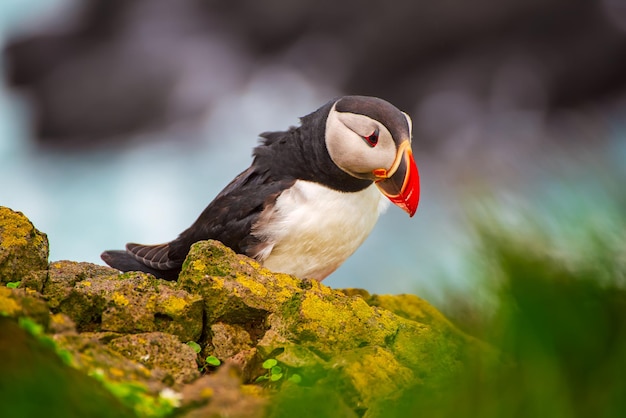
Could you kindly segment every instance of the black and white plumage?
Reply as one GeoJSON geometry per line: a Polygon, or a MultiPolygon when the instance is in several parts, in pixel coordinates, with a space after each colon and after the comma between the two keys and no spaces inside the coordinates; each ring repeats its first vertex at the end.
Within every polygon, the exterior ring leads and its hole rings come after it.
{"type": "Polygon", "coordinates": [[[419,177],[411,150],[411,122],[410,117],[382,99],[362,96],[346,96],[330,102],[301,119],[301,125],[284,132],[261,133],[262,143],[253,150],[253,164],[221,191],[190,227],[169,243],[157,245],[127,244],[125,251],[104,251],[102,258],[108,265],[123,271],[144,271],[165,279],[176,279],[191,245],[197,241],[211,239],[219,240],[236,252],[255,258],[269,269],[321,281],[346,260],[363,242],[388,204],[385,196],[412,216],[417,208],[419,197],[419,177]]]}

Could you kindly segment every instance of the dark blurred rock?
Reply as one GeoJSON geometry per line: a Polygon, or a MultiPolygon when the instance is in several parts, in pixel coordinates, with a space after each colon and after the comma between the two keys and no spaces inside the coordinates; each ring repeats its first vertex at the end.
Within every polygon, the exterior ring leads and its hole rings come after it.
{"type": "Polygon", "coordinates": [[[90,0],[77,6],[62,28],[54,27],[40,30],[37,34],[16,39],[7,46],[5,53],[9,83],[29,91],[35,109],[37,138],[44,145],[87,148],[104,143],[127,142],[131,134],[164,128],[168,126],[201,119],[213,102],[225,92],[246,68],[240,64],[236,45],[219,41],[212,17],[198,8],[198,1],[112,1],[90,0]]]}
{"type": "Polygon", "coordinates": [[[624,91],[626,80],[626,36],[615,15],[620,11],[587,0],[507,0],[495,3],[491,1],[398,2],[311,0],[258,2],[251,0],[183,0],[175,2],[148,0],[120,1],[93,0],[81,6],[78,18],[62,31],[52,29],[14,40],[6,50],[10,83],[30,90],[36,110],[38,137],[45,142],[87,146],[99,141],[126,140],[129,133],[161,128],[184,121],[198,120],[226,90],[240,87],[243,79],[232,74],[246,74],[255,68],[247,62],[268,62],[296,69],[317,83],[348,92],[380,96],[409,111],[434,91],[454,89],[468,90],[487,99],[503,82],[508,94],[521,94],[522,106],[539,100],[549,107],[572,106],[624,91]],[[539,99],[527,91],[524,73],[529,71],[541,90],[539,99]],[[512,65],[520,71],[506,72],[512,65]]]}

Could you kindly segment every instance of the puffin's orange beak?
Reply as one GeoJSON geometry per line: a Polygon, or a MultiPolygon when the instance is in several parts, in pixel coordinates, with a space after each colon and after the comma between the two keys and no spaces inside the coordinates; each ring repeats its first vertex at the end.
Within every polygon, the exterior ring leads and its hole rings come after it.
{"type": "Polygon", "coordinates": [[[379,179],[375,183],[382,193],[396,205],[407,212],[411,218],[415,213],[419,204],[420,190],[419,173],[413,157],[409,141],[404,141],[399,147],[397,156],[391,169],[387,170],[383,169],[375,170],[373,174],[379,179]]]}

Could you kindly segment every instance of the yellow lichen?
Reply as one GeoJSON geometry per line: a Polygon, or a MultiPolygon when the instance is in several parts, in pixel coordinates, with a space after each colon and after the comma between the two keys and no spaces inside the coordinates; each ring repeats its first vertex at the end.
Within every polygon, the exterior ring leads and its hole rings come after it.
{"type": "Polygon", "coordinates": [[[129,302],[127,298],[123,295],[117,292],[114,292],[111,297],[111,298],[117,305],[121,306],[125,306],[129,305],[129,302]]]}
{"type": "Polygon", "coordinates": [[[309,293],[302,302],[301,307],[302,314],[309,319],[321,322],[330,325],[336,324],[341,318],[346,311],[338,307],[330,301],[323,300],[317,295],[313,293],[309,293]]]}
{"type": "Polygon", "coordinates": [[[311,289],[323,294],[327,295],[331,295],[334,291],[332,289],[320,283],[320,282],[316,280],[312,280],[310,281],[311,285],[311,289]]]}
{"type": "Polygon", "coordinates": [[[378,295],[374,296],[373,300],[376,306],[379,306],[391,311],[407,319],[425,323],[439,323],[447,325],[451,325],[447,319],[435,308],[426,301],[414,295],[402,294],[404,295],[378,295]]]}
{"type": "Polygon", "coordinates": [[[0,229],[0,243],[2,247],[9,248],[15,246],[27,245],[27,241],[26,237],[30,236],[35,228],[22,216],[5,207],[0,207],[0,225],[2,225],[0,229]]]}
{"type": "Polygon", "coordinates": [[[22,309],[16,301],[10,297],[12,293],[10,289],[0,287],[0,313],[9,316],[13,316],[18,313],[20,313],[22,309]]]}
{"type": "Polygon", "coordinates": [[[266,393],[266,392],[263,387],[260,386],[256,384],[245,384],[240,387],[241,393],[245,395],[249,395],[261,398],[265,397],[266,393]]]}
{"type": "Polygon", "coordinates": [[[214,391],[212,388],[206,387],[208,388],[203,388],[200,392],[200,397],[207,399],[212,397],[214,395],[214,391]]]}
{"type": "Polygon", "coordinates": [[[182,311],[186,309],[188,304],[186,300],[182,298],[175,296],[171,296],[166,300],[161,303],[166,313],[172,315],[179,315],[182,311]]]}
{"type": "Polygon", "coordinates": [[[109,369],[109,373],[112,377],[116,377],[119,378],[124,376],[124,371],[118,368],[112,367],[109,369]]]}
{"type": "Polygon", "coordinates": [[[236,281],[247,289],[251,291],[254,295],[262,297],[266,297],[269,291],[259,282],[252,279],[248,276],[241,274],[237,274],[236,281]]]}
{"type": "Polygon", "coordinates": [[[61,314],[57,313],[50,316],[50,319],[51,323],[62,324],[66,323],[68,317],[63,314],[61,314]]]}
{"type": "Polygon", "coordinates": [[[145,306],[146,310],[151,311],[155,310],[156,304],[157,295],[153,294],[148,298],[148,299],[145,304],[145,306]]]}
{"type": "Polygon", "coordinates": [[[353,386],[359,393],[361,398],[366,405],[372,401],[392,395],[400,389],[415,380],[411,370],[401,365],[390,352],[379,347],[373,347],[365,350],[361,350],[357,351],[358,355],[348,361],[344,368],[344,372],[351,381],[353,386]]]}
{"type": "Polygon", "coordinates": [[[206,270],[206,265],[203,260],[194,260],[192,263],[192,268],[197,271],[202,271],[206,270]]]}

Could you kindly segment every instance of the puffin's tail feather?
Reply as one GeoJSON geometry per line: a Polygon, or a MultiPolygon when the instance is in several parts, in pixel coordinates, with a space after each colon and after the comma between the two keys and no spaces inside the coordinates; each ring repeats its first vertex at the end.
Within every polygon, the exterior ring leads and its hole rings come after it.
{"type": "Polygon", "coordinates": [[[102,260],[106,262],[110,266],[123,272],[134,271],[142,271],[153,275],[156,277],[167,280],[177,280],[180,268],[161,270],[152,268],[140,262],[131,254],[123,250],[111,250],[109,251],[104,251],[101,255],[102,260]]]}

